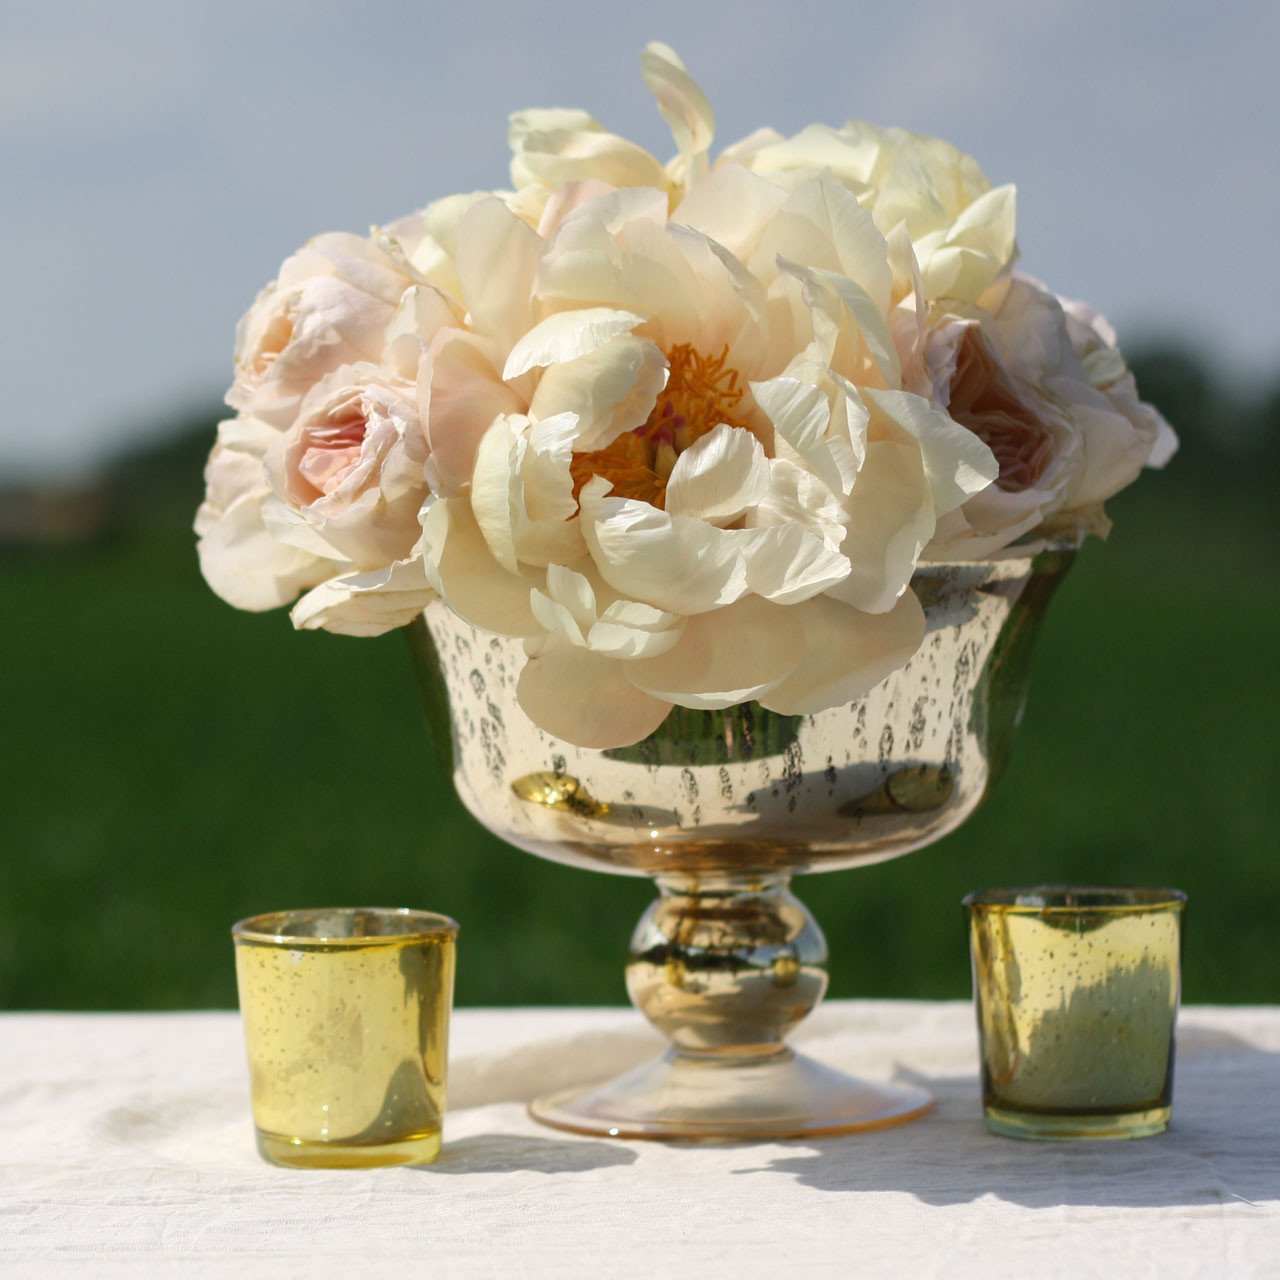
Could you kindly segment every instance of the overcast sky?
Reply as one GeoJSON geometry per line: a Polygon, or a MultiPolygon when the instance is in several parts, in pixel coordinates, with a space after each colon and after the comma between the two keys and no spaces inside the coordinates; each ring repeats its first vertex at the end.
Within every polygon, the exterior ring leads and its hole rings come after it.
{"type": "Polygon", "coordinates": [[[128,438],[155,433],[225,388],[235,321],[289,250],[323,229],[365,230],[451,192],[506,184],[505,116],[521,106],[577,106],[666,157],[672,144],[639,76],[637,54],[648,39],[675,46],[716,106],[720,146],[765,123],[789,133],[808,123],[860,118],[944,136],[974,154],[995,183],[1017,182],[1022,267],[1062,293],[1087,299],[1111,315],[1125,338],[1167,336],[1191,339],[1247,381],[1275,380],[1280,364],[1276,57],[1280,41],[1280,6],[1271,0],[1212,5],[1163,0],[932,0],[859,3],[855,0],[656,0],[625,6],[601,0],[438,4],[428,0],[4,0],[0,8],[0,233],[3,237],[5,410],[0,422],[0,475],[87,469],[128,438]]]}

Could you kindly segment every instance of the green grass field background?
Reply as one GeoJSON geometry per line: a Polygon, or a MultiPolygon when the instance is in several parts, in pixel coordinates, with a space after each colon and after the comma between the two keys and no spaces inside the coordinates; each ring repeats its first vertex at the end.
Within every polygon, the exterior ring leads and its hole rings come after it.
{"type": "MultiPolygon", "coordinates": [[[[0,1007],[139,1009],[233,1006],[235,995],[229,924],[269,908],[350,903],[404,904],[442,910],[461,920],[460,1004],[623,1003],[622,964],[631,927],[653,892],[646,881],[562,868],[503,846],[467,817],[434,764],[401,636],[364,640],[292,632],[284,612],[254,617],[227,608],[203,586],[186,526],[199,493],[199,465],[179,452],[162,492],[126,493],[128,516],[100,546],[8,553],[0,560],[5,754],[0,844],[0,1007]]],[[[878,866],[797,880],[829,939],[834,996],[961,997],[968,993],[968,963],[960,897],[973,888],[1052,880],[1171,884],[1189,892],[1184,993],[1190,1001],[1280,1000],[1280,695],[1279,523],[1258,475],[1229,479],[1196,470],[1194,456],[1181,474],[1149,478],[1114,504],[1112,541],[1087,545],[1052,606],[1035,655],[1031,700],[1010,769],[990,802],[964,829],[929,849],[878,866]]]]}

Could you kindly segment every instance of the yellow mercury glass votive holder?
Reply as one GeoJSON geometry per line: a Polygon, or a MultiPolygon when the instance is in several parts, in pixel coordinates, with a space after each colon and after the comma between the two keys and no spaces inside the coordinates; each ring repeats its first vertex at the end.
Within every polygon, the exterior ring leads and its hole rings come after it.
{"type": "Polygon", "coordinates": [[[253,917],[233,925],[239,994],[248,1058],[253,1111],[259,1151],[269,1162],[290,1167],[349,1168],[430,1164],[439,1152],[445,1101],[448,1031],[454,981],[457,923],[442,915],[406,909],[336,908],[277,912],[253,917]]]}
{"type": "Polygon", "coordinates": [[[980,1034],[984,1111],[988,1128],[1000,1135],[1029,1139],[1134,1138],[1163,1133],[1171,1112],[1175,1025],[1180,995],[1181,922],[1186,896],[1175,889],[1050,886],[973,893],[963,900],[969,919],[974,991],[980,1034]]]}

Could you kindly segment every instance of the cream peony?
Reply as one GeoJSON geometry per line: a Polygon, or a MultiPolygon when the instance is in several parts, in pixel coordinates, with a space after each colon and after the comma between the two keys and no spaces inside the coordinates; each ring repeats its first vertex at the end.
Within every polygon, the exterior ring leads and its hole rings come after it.
{"type": "MultiPolygon", "coordinates": [[[[939,517],[991,482],[996,466],[988,448],[920,396],[902,389],[890,318],[895,296],[889,245],[856,200],[824,174],[771,201],[764,223],[737,238],[747,262],[699,228],[671,222],[664,190],[633,188],[587,197],[540,237],[498,199],[476,203],[462,220],[458,241],[477,272],[463,271],[464,302],[473,333],[467,361],[450,365],[451,403],[501,408],[476,442],[468,484],[455,464],[424,524],[425,561],[433,583],[451,607],[481,628],[526,638],[530,660],[520,680],[520,700],[539,725],[580,746],[610,746],[638,740],[662,722],[672,705],[718,709],[751,699],[788,714],[817,710],[866,691],[908,658],[923,636],[923,617],[908,582],[939,517]],[[486,265],[506,263],[504,309],[491,309],[486,265]]],[[[727,193],[702,200],[706,224],[742,215],[727,193]]],[[[432,360],[423,399],[435,404],[440,362],[432,360]]],[[[442,447],[431,417],[433,455],[442,447]]]]}
{"type": "Polygon", "coordinates": [[[763,129],[713,157],[714,112],[672,49],[653,44],[642,54],[643,75],[672,131],[677,155],[665,164],[579,110],[526,110],[511,117],[512,191],[452,195],[367,236],[322,235],[289,259],[240,324],[230,402],[240,415],[220,428],[197,521],[202,569],[214,589],[240,608],[265,609],[294,601],[294,625],[368,636],[412,620],[434,594],[478,628],[525,639],[520,705],[547,732],[589,748],[627,745],[653,732],[674,706],[717,709],[753,699],[783,714],[809,714],[860,696],[909,659],[924,636],[924,617],[910,585],[921,558],[981,558],[1019,542],[1105,529],[1102,501],[1174,449],[1169,427],[1141,401],[1104,320],[1016,275],[1014,188],[992,186],[972,159],[943,141],[870,125],[812,126],[789,138],[763,129]]]}

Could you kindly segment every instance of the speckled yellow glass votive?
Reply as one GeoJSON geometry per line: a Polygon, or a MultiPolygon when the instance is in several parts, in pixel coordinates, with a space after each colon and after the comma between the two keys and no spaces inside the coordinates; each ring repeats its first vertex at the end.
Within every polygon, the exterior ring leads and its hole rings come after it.
{"type": "Polygon", "coordinates": [[[1181,922],[1186,895],[1169,889],[1042,886],[973,893],[963,901],[969,917],[974,989],[980,1033],[984,1108],[988,1128],[1001,1135],[1034,1139],[1129,1138],[1163,1133],[1170,1117],[1174,1058],[1174,1033],[1180,993],[1181,922]]]}
{"type": "Polygon", "coordinates": [[[339,908],[277,912],[246,919],[232,927],[259,1152],[270,1162],[293,1167],[350,1168],[431,1163],[439,1152],[445,1103],[448,1030],[454,978],[457,923],[439,914],[404,909],[339,908]]]}

